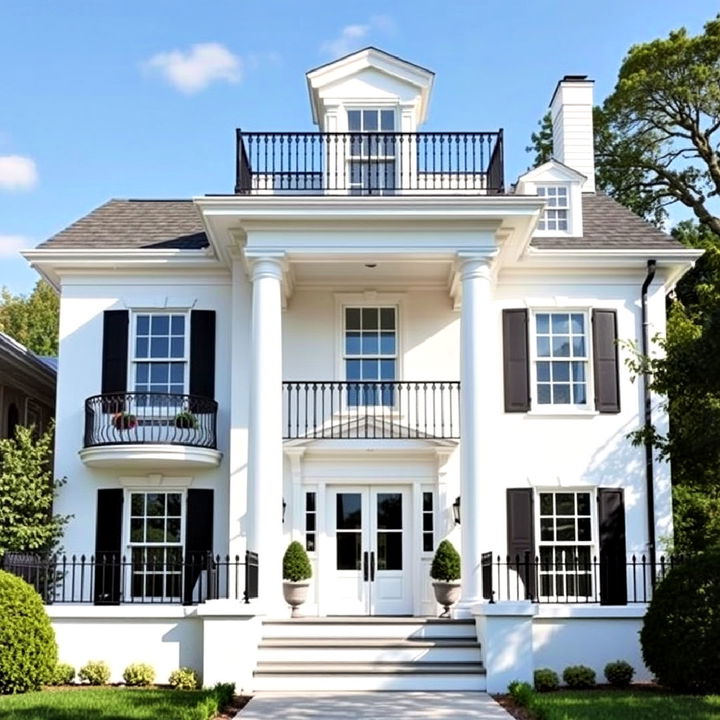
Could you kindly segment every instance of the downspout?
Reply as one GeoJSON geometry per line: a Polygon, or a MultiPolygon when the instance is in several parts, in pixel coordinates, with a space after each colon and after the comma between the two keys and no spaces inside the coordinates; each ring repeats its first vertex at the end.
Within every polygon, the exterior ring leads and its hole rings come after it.
{"type": "MultiPolygon", "coordinates": [[[[648,544],[651,586],[655,588],[656,576],[656,548],[655,525],[653,448],[650,436],[652,425],[652,413],[649,371],[646,371],[643,376],[643,389],[644,411],[646,487],[647,504],[648,544]]],[[[642,343],[642,352],[644,359],[649,357],[649,325],[647,307],[647,295],[648,289],[655,276],[656,268],[656,260],[651,259],[647,261],[647,274],[642,286],[641,295],[642,343]]]]}

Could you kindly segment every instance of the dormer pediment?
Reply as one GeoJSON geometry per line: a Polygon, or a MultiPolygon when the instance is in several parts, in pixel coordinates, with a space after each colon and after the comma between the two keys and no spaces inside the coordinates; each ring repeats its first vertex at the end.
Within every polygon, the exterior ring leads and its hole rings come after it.
{"type": "Polygon", "coordinates": [[[555,159],[550,160],[520,176],[518,180],[518,185],[529,183],[560,182],[574,182],[582,184],[586,179],[586,176],[555,159]]]}
{"type": "Polygon", "coordinates": [[[374,48],[369,47],[330,63],[311,70],[306,74],[314,123],[325,129],[325,118],[329,109],[335,110],[339,105],[350,106],[382,106],[401,105],[411,113],[414,127],[420,126],[425,121],[434,75],[431,71],[374,48]]]}

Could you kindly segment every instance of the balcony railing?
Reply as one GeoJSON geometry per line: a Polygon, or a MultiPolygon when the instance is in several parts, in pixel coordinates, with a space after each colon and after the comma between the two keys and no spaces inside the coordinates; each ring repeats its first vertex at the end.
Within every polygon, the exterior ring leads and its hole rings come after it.
{"type": "Polygon", "coordinates": [[[85,430],[84,443],[85,447],[133,444],[161,444],[180,445],[216,449],[217,445],[216,432],[217,402],[207,398],[191,395],[142,392],[144,393],[129,393],[105,394],[91,397],[85,401],[85,430]]]}
{"type": "Polygon", "coordinates": [[[503,147],[503,130],[494,132],[414,133],[387,132],[367,133],[268,132],[248,133],[237,130],[236,194],[375,195],[412,194],[495,194],[504,192],[503,147]]]}
{"type": "Polygon", "coordinates": [[[283,385],[284,439],[411,439],[415,438],[456,439],[460,438],[459,407],[460,383],[455,381],[285,381],[283,385]]]}
{"type": "Polygon", "coordinates": [[[247,603],[258,596],[258,554],[247,551],[244,556],[213,555],[209,553],[194,553],[171,562],[147,562],[112,554],[105,554],[95,557],[91,555],[57,555],[47,556],[35,553],[7,553],[0,560],[0,567],[22,578],[36,589],[45,604],[71,603],[118,604],[181,604],[192,605],[214,599],[238,599],[247,603]]]}
{"type": "Polygon", "coordinates": [[[618,605],[648,603],[652,598],[654,588],[674,566],[682,563],[684,558],[680,556],[660,557],[655,561],[654,570],[652,561],[644,555],[625,558],[600,557],[566,551],[558,555],[556,547],[553,561],[528,554],[511,557],[483,553],[482,560],[483,597],[492,603],[496,602],[529,600],[536,603],[565,604],[569,603],[618,605]]]}

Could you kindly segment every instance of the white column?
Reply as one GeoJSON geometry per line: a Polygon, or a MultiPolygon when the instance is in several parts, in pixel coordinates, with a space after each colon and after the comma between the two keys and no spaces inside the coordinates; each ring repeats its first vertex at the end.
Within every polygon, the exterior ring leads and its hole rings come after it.
{"type": "Polygon", "coordinates": [[[481,556],[483,551],[492,549],[482,547],[483,519],[486,514],[488,500],[482,490],[491,479],[482,475],[481,465],[483,449],[487,441],[488,394],[484,389],[498,380],[492,376],[493,356],[498,350],[493,339],[491,297],[491,257],[470,257],[461,259],[460,271],[462,282],[461,330],[461,391],[460,398],[461,420],[461,453],[460,486],[461,508],[461,568],[462,594],[458,609],[458,614],[467,614],[470,606],[482,600],[481,572],[481,556]]]}
{"type": "Polygon", "coordinates": [[[283,552],[282,497],[283,478],[282,423],[282,265],[279,257],[262,257],[252,261],[251,275],[252,279],[251,371],[248,379],[250,394],[248,492],[249,530],[248,549],[259,553],[259,601],[267,611],[285,606],[282,599],[282,571],[281,564],[283,552]]]}

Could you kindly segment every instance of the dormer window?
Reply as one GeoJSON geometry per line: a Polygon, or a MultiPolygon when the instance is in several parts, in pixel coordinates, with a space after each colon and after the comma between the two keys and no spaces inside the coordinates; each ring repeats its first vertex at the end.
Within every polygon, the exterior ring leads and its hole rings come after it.
{"type": "Polygon", "coordinates": [[[546,199],[546,206],[537,226],[539,231],[551,231],[568,232],[569,228],[568,213],[569,215],[569,195],[567,186],[553,185],[538,185],[537,190],[537,195],[546,199]]]}

